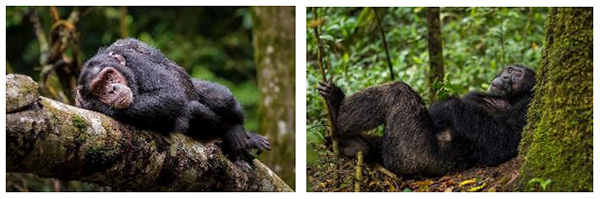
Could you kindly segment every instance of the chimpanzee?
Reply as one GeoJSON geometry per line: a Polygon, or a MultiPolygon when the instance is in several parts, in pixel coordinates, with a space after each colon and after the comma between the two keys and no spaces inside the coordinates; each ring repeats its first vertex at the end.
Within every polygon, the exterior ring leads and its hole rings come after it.
{"type": "Polygon", "coordinates": [[[254,133],[249,132],[243,127],[244,115],[240,104],[226,87],[215,83],[191,79],[184,69],[164,56],[160,51],[145,44],[135,39],[130,38],[117,41],[107,48],[101,48],[98,53],[86,62],[79,77],[76,92],[76,106],[100,112],[119,120],[143,128],[150,129],[163,133],[174,132],[181,132],[194,137],[206,137],[208,133],[222,137],[224,144],[224,150],[232,160],[244,160],[249,161],[255,158],[251,150],[255,149],[260,153],[264,150],[270,150],[270,145],[267,139],[254,133]],[[198,132],[207,132],[202,135],[198,132]]]}
{"type": "Polygon", "coordinates": [[[397,174],[441,175],[449,172],[463,170],[474,165],[497,165],[516,156],[522,130],[526,122],[526,112],[532,96],[532,90],[535,83],[535,72],[521,65],[509,65],[492,80],[488,92],[471,92],[462,98],[452,98],[434,103],[427,110],[420,96],[405,83],[396,82],[370,87],[346,97],[342,90],[331,82],[321,82],[318,91],[326,100],[330,107],[333,120],[333,135],[339,138],[341,154],[347,157],[354,157],[357,151],[362,151],[368,156],[380,156],[384,167],[397,174]],[[376,127],[381,124],[385,124],[385,134],[377,140],[360,133],[376,127]]]}

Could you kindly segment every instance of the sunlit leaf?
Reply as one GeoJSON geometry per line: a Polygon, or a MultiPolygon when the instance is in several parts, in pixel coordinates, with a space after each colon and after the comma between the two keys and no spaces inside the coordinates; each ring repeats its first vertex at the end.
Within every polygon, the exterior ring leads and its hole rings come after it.
{"type": "Polygon", "coordinates": [[[459,185],[460,187],[461,185],[461,187],[465,185],[472,184],[476,183],[476,179],[474,177],[473,179],[462,181],[459,185]]]}
{"type": "Polygon", "coordinates": [[[486,183],[484,183],[481,185],[472,187],[466,190],[469,192],[473,192],[478,191],[482,189],[486,186],[486,183]]]}

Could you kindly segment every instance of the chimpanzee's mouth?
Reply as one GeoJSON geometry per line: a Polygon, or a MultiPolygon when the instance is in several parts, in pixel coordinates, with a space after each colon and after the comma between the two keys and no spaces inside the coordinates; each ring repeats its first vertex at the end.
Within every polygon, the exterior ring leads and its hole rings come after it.
{"type": "Polygon", "coordinates": [[[504,95],[510,93],[511,88],[510,88],[508,84],[502,83],[492,82],[488,90],[491,93],[504,95]]]}

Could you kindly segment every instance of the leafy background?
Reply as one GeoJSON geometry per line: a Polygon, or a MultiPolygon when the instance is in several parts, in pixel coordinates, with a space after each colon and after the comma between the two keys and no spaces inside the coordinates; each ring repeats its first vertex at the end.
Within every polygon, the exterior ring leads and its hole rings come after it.
{"type": "MultiPolygon", "coordinates": [[[[512,63],[519,63],[536,70],[540,57],[544,39],[544,29],[543,25],[547,18],[548,8],[442,8],[440,13],[442,26],[443,52],[445,71],[445,83],[438,93],[440,98],[456,95],[461,96],[472,90],[486,90],[492,77],[504,66],[512,63]]],[[[327,75],[349,95],[363,88],[391,81],[385,53],[378,29],[373,8],[317,8],[317,19],[313,13],[313,9],[307,7],[307,24],[319,23],[320,37],[324,51],[322,55],[328,68],[327,75]]],[[[384,30],[396,79],[407,83],[425,99],[429,99],[426,85],[429,64],[425,8],[376,8],[384,30]]],[[[318,158],[311,148],[324,143],[326,139],[326,114],[323,101],[316,91],[317,83],[322,80],[317,64],[317,42],[312,28],[307,28],[307,140],[309,144],[308,163],[315,163],[318,158]]]]}

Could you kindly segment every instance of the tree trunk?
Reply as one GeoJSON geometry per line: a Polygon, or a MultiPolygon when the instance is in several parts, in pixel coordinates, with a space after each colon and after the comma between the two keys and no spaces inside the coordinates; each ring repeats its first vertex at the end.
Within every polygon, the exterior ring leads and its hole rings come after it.
{"type": "Polygon", "coordinates": [[[44,97],[39,97],[37,84],[30,77],[19,75],[7,75],[6,110],[6,135],[7,151],[6,172],[32,173],[45,177],[50,177],[62,180],[77,180],[111,187],[115,190],[150,191],[292,191],[282,180],[256,159],[250,164],[242,161],[231,162],[223,155],[217,139],[207,140],[197,140],[179,133],[164,135],[140,129],[126,124],[122,124],[103,114],[70,106],[44,97]]]}
{"type": "Polygon", "coordinates": [[[545,26],[547,34],[541,61],[537,73],[534,97],[528,112],[528,124],[524,129],[520,152],[524,161],[521,168],[522,184],[521,188],[527,191],[592,191],[593,187],[593,15],[592,8],[552,8],[545,26]]]}
{"type": "Polygon", "coordinates": [[[441,29],[440,12],[440,8],[433,8],[429,7],[431,8],[427,8],[426,12],[428,35],[428,44],[430,64],[429,76],[428,80],[429,96],[429,102],[431,103],[437,98],[436,93],[439,89],[443,82],[444,74],[443,55],[442,38],[441,29]]]}
{"type": "Polygon", "coordinates": [[[258,84],[261,94],[261,100],[259,104],[260,125],[259,129],[260,133],[267,136],[271,142],[272,152],[267,154],[262,160],[290,185],[294,188],[295,182],[295,62],[295,16],[294,7],[253,7],[253,37],[255,56],[258,70],[258,84]]]}

